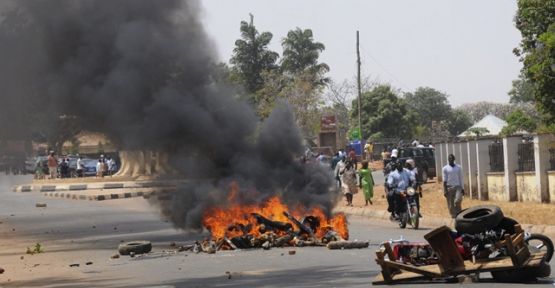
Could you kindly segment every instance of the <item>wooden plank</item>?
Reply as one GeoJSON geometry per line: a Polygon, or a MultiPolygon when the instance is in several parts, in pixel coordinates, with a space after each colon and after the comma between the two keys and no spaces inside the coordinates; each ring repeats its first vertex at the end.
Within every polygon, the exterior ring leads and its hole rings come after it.
{"type": "Polygon", "coordinates": [[[451,236],[451,229],[446,226],[441,226],[424,235],[424,237],[429,243],[434,251],[438,256],[439,262],[439,266],[442,273],[450,273],[460,271],[465,269],[464,264],[462,257],[459,252],[455,243],[451,236]]]}
{"type": "Polygon", "coordinates": [[[390,243],[389,242],[385,242],[382,244],[389,259],[389,260],[394,261],[395,259],[393,251],[390,243]]]}
{"type": "Polygon", "coordinates": [[[402,282],[420,280],[429,279],[431,279],[420,274],[405,271],[401,272],[401,273],[393,275],[393,277],[389,282],[384,280],[381,274],[377,275],[372,282],[373,285],[385,285],[389,284],[402,282]]]}
{"type": "Polygon", "coordinates": [[[392,274],[388,266],[383,263],[384,259],[384,252],[379,250],[380,251],[376,251],[376,262],[381,266],[382,270],[381,275],[382,273],[383,280],[387,282],[391,282],[392,280],[392,274]]]}
{"type": "Polygon", "coordinates": [[[522,247],[515,253],[515,257],[517,261],[517,265],[519,266],[525,263],[530,257],[530,253],[528,248],[526,247],[522,247]]]}
{"type": "Polygon", "coordinates": [[[393,261],[384,260],[380,260],[386,266],[415,273],[430,277],[442,277],[443,275],[438,265],[434,265],[416,266],[399,262],[393,261]]]}

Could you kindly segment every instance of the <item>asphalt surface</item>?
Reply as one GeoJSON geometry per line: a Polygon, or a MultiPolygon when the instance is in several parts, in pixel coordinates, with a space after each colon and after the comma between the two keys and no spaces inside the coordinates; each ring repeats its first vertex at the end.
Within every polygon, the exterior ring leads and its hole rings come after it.
{"type": "MultiPolygon", "coordinates": [[[[174,252],[170,244],[175,241],[178,245],[200,239],[204,236],[173,229],[171,223],[163,220],[156,209],[140,198],[105,201],[80,201],[43,197],[38,192],[28,193],[14,193],[9,190],[10,185],[27,180],[22,178],[12,181],[0,175],[0,265],[7,271],[0,275],[0,286],[5,287],[368,287],[379,269],[374,260],[374,252],[382,241],[402,237],[410,240],[423,241],[422,236],[431,229],[401,230],[393,223],[355,217],[349,218],[351,239],[370,240],[370,248],[358,250],[330,250],[320,247],[288,248],[275,248],[268,251],[256,250],[226,251],[211,255],[188,252],[174,252]],[[110,259],[117,251],[119,241],[148,240],[153,242],[153,251],[150,255],[132,258],[124,256],[118,259],[110,259]],[[40,242],[45,252],[34,255],[26,255],[24,248],[40,242]],[[36,208],[35,203],[47,203],[47,208],[36,208]],[[69,264],[80,263],[79,267],[70,268],[69,264]],[[290,250],[296,250],[296,255],[288,255],[290,250]],[[86,261],[94,264],[85,265],[86,261]]],[[[492,283],[489,274],[484,274],[482,282],[465,284],[425,283],[395,286],[402,287],[525,287],[530,285],[492,283]]],[[[553,277],[533,285],[540,287],[553,287],[553,277]]]]}

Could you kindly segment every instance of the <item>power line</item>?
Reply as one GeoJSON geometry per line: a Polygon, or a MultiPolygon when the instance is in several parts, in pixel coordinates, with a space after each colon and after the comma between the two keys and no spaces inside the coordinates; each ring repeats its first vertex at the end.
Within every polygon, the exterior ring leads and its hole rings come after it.
{"type": "Polygon", "coordinates": [[[369,53],[361,44],[361,49],[362,49],[365,55],[369,56],[369,58],[373,60],[380,68],[401,86],[407,90],[408,91],[412,90],[411,89],[401,81],[392,73],[374,57],[373,57],[371,53],[369,53]]]}

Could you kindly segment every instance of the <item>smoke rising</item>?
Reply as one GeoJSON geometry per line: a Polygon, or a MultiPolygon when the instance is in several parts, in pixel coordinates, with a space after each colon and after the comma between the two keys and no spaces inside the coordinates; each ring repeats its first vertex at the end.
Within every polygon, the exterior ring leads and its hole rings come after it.
{"type": "Polygon", "coordinates": [[[331,179],[327,172],[318,167],[299,164],[297,159],[303,152],[302,139],[290,110],[285,103],[280,104],[264,123],[259,123],[250,104],[237,100],[235,89],[216,81],[214,46],[207,36],[199,20],[200,6],[199,1],[155,0],[117,0],[105,1],[83,0],[52,0],[48,1],[19,0],[3,2],[0,6],[0,111],[0,128],[5,135],[29,135],[38,129],[45,131],[52,129],[60,115],[74,115],[80,126],[87,130],[103,132],[122,149],[149,149],[168,152],[175,167],[185,179],[190,177],[208,179],[183,188],[170,202],[160,202],[162,212],[181,228],[199,228],[201,214],[206,207],[225,204],[229,183],[236,181],[241,188],[240,198],[246,202],[260,201],[279,193],[289,205],[320,206],[329,212],[338,199],[337,192],[330,192],[331,179]]]}

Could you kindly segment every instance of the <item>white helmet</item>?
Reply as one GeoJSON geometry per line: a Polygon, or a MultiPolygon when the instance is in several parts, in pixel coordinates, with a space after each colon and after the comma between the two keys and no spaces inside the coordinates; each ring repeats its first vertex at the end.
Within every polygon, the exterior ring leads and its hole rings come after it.
{"type": "Polygon", "coordinates": [[[391,153],[391,157],[393,157],[397,158],[398,156],[398,151],[397,149],[393,149],[391,153]]]}
{"type": "Polygon", "coordinates": [[[415,161],[413,159],[409,158],[410,159],[407,159],[405,163],[412,165],[410,166],[414,168],[415,166],[415,161]]]}

